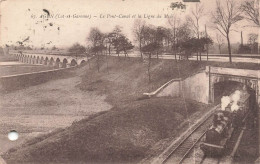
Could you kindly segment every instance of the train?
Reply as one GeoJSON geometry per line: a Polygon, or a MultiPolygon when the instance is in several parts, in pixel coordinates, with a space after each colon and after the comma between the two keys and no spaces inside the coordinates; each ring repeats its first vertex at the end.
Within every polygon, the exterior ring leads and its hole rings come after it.
{"type": "Polygon", "coordinates": [[[200,147],[200,148],[204,153],[204,155],[209,156],[221,156],[225,153],[227,146],[227,144],[231,137],[234,131],[237,130],[241,129],[245,124],[246,118],[247,118],[250,111],[250,105],[249,103],[250,95],[245,88],[240,90],[237,90],[229,96],[223,97],[221,107],[217,108],[215,114],[214,112],[212,123],[205,133],[205,135],[201,142],[200,147]]]}

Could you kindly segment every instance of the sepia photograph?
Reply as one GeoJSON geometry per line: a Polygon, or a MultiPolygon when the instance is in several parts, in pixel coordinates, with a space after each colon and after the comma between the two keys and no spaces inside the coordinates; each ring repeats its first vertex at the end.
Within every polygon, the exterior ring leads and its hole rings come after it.
{"type": "Polygon", "coordinates": [[[260,19],[259,15],[260,0],[57,0],[0,0],[0,164],[260,164],[260,19]]]}

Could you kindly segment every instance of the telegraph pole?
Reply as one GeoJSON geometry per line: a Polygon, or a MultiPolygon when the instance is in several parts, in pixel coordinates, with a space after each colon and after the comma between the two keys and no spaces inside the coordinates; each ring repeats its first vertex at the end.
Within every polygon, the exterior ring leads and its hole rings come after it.
{"type": "MultiPolygon", "coordinates": [[[[206,48],[207,56],[207,62],[208,60],[208,44],[206,44],[206,48]]],[[[206,25],[205,23],[205,30],[206,38],[208,38],[206,25]]]]}

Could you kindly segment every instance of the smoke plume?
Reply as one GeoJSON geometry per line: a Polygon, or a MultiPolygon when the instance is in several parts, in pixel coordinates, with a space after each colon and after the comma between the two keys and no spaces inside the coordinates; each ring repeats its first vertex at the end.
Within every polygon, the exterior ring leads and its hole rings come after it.
{"type": "Polygon", "coordinates": [[[236,90],[232,96],[232,99],[233,103],[231,107],[231,111],[234,112],[232,111],[237,111],[239,109],[238,102],[241,96],[241,92],[238,90],[236,90]]]}
{"type": "Polygon", "coordinates": [[[231,101],[229,96],[223,96],[221,99],[221,110],[225,110],[225,109],[231,101]]]}

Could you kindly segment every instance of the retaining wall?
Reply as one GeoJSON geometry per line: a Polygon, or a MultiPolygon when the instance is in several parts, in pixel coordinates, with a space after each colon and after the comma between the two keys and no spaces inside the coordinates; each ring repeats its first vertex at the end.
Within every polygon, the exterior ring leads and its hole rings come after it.
{"type": "Polygon", "coordinates": [[[15,75],[5,76],[0,77],[0,90],[5,91],[7,91],[19,89],[26,87],[35,85],[43,83],[53,79],[55,79],[69,75],[70,70],[73,70],[77,68],[76,65],[75,67],[65,68],[37,72],[20,74],[15,75]]]}
{"type": "Polygon", "coordinates": [[[209,76],[204,69],[186,78],[182,79],[173,79],[162,86],[155,91],[150,93],[144,93],[144,95],[146,95],[150,97],[154,96],[159,97],[169,96],[172,97],[185,97],[185,98],[208,104],[209,102],[209,76]]]}

